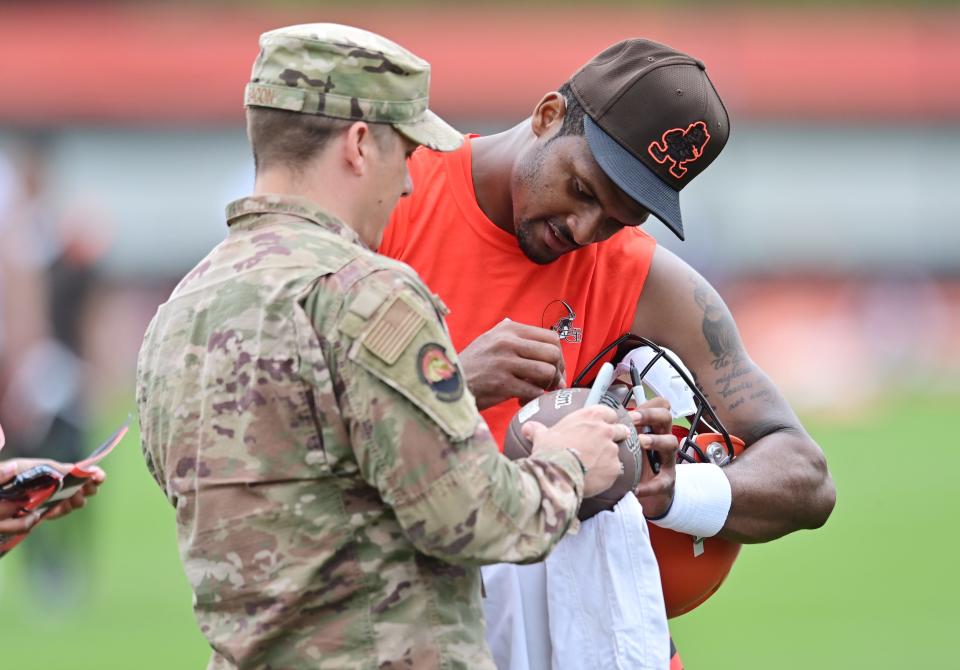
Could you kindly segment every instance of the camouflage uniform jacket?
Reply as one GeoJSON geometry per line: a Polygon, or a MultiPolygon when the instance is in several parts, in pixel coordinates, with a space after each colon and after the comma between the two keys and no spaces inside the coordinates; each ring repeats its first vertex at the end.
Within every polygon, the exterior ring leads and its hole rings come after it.
{"type": "Polygon", "coordinates": [[[229,235],[178,286],[150,323],[139,358],[137,390],[145,458],[152,473],[175,507],[181,557],[194,594],[196,618],[214,650],[210,668],[493,668],[484,637],[478,564],[540,560],[574,521],[582,490],[582,472],[572,453],[560,452],[511,463],[500,455],[467,390],[436,301],[409,267],[365,249],[354,231],[302,198],[260,196],[236,201],[228,207],[229,235]]]}

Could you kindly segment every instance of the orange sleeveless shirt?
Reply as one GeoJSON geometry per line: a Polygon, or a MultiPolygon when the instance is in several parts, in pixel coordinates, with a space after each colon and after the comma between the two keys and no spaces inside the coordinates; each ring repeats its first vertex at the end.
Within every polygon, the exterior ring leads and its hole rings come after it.
{"type": "MultiPolygon", "coordinates": [[[[638,228],[626,228],[608,240],[576,250],[547,265],[537,265],[525,257],[514,236],[502,230],[486,217],[477,204],[472,177],[470,136],[460,150],[445,154],[420,148],[409,161],[414,193],[401,199],[392,216],[379,252],[409,264],[451,310],[446,320],[457,352],[505,318],[544,328],[559,327],[566,336],[561,344],[569,383],[604,346],[630,329],[656,244],[653,238],[638,228]]],[[[513,399],[486,410],[482,413],[499,445],[508,424],[519,405],[513,399]]]]}

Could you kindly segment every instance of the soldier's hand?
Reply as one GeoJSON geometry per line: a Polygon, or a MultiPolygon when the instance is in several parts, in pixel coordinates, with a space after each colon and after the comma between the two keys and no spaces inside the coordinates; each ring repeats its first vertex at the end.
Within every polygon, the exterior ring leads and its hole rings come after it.
{"type": "Polygon", "coordinates": [[[549,390],[565,387],[565,367],[557,333],[551,330],[523,324],[505,319],[478,337],[459,353],[467,384],[476,398],[478,407],[482,410],[512,398],[517,398],[523,404],[549,390]]]}
{"type": "Polygon", "coordinates": [[[521,428],[523,435],[534,444],[532,453],[569,449],[574,450],[587,471],[584,480],[583,498],[588,498],[608,489],[621,473],[618,442],[628,438],[629,428],[618,422],[617,413],[609,407],[594,405],[571,413],[549,428],[535,421],[527,421],[521,428]]]}
{"type": "Polygon", "coordinates": [[[659,461],[659,473],[655,475],[648,458],[644,464],[640,482],[634,492],[641,504],[645,515],[652,518],[665,514],[673,500],[677,459],[678,441],[671,431],[672,419],[668,401],[662,398],[654,398],[638,406],[631,414],[638,433],[641,447],[648,453],[655,453],[659,461]]]}

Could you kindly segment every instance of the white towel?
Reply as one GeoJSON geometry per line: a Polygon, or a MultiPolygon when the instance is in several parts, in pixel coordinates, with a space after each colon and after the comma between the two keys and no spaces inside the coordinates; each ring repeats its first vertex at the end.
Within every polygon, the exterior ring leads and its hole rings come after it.
{"type": "Polygon", "coordinates": [[[599,670],[604,669],[663,670],[669,667],[669,638],[659,572],[640,504],[631,493],[610,511],[601,513],[581,524],[578,534],[565,536],[544,563],[522,566],[503,564],[485,567],[482,571],[487,597],[483,604],[487,621],[487,640],[499,670],[599,670]]]}
{"type": "Polygon", "coordinates": [[[546,588],[546,572],[544,562],[525,565],[503,564],[483,566],[481,570],[486,596],[483,603],[486,625],[486,638],[498,670],[545,670],[550,667],[551,648],[549,634],[546,588]]]}

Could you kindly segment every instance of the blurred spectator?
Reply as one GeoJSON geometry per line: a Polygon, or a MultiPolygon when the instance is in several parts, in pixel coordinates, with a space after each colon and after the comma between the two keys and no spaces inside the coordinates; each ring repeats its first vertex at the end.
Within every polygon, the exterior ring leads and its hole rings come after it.
{"type": "MultiPolygon", "coordinates": [[[[73,463],[84,455],[88,411],[85,392],[87,369],[84,359],[83,325],[97,281],[96,263],[104,245],[94,236],[87,235],[91,227],[75,216],[60,214],[54,205],[48,181],[48,141],[43,137],[31,140],[16,163],[15,175],[6,177],[6,196],[1,197],[0,226],[3,242],[0,246],[0,333],[0,417],[7,429],[8,455],[73,463]]],[[[26,562],[37,589],[43,589],[46,602],[57,605],[70,596],[70,587],[81,582],[67,574],[83,551],[77,542],[85,532],[40,532],[22,549],[31,555],[26,562]]]]}

